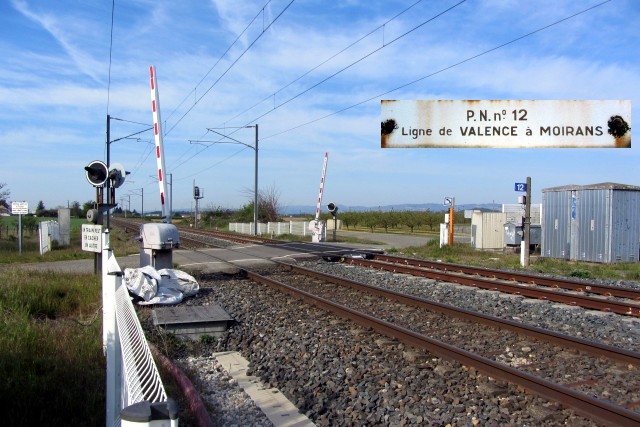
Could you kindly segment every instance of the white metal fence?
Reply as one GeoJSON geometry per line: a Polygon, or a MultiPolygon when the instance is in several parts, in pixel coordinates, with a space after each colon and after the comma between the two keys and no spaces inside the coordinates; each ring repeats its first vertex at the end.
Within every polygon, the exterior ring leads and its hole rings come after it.
{"type": "MultiPolygon", "coordinates": [[[[103,330],[103,346],[107,361],[106,381],[107,385],[106,402],[106,427],[121,426],[121,411],[135,404],[146,402],[155,403],[168,401],[167,396],[158,371],[126,287],[123,283],[123,274],[109,245],[109,232],[103,232],[102,264],[103,330]]],[[[178,418],[170,420],[170,426],[178,427],[178,418]]],[[[138,425],[156,425],[151,421],[147,423],[134,423],[138,425]]]]}
{"type": "Polygon", "coordinates": [[[39,223],[38,232],[39,230],[40,256],[52,249],[52,241],[60,241],[60,234],[59,223],[55,221],[43,221],[39,223]]]}
{"type": "Polygon", "coordinates": [[[167,396],[156,366],[147,343],[141,326],[125,285],[120,287],[116,290],[116,313],[118,332],[120,339],[124,380],[123,385],[122,402],[125,407],[142,401],[157,402],[167,401],[167,396]]]}
{"type": "MultiPolygon", "coordinates": [[[[278,222],[258,223],[258,235],[270,235],[274,236],[288,234],[304,236],[310,236],[313,234],[309,226],[313,221],[290,221],[286,222],[278,222]]],[[[245,234],[254,234],[254,223],[229,223],[229,231],[245,234]]],[[[329,221],[326,221],[326,229],[333,230],[333,220],[329,221]]],[[[337,228],[341,229],[341,224],[340,220],[337,220],[337,228]]]]}

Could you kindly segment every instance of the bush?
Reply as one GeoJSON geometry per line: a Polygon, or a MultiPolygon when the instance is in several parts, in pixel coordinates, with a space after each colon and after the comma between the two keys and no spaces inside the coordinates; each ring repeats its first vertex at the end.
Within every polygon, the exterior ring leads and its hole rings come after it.
{"type": "Polygon", "coordinates": [[[587,279],[593,278],[590,272],[586,270],[582,269],[573,269],[569,274],[570,277],[573,277],[587,279]]]}

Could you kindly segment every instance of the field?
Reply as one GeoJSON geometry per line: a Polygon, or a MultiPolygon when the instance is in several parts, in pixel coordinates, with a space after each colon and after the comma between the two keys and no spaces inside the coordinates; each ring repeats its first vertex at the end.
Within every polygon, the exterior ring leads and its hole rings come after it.
{"type": "MultiPolygon", "coordinates": [[[[38,231],[24,227],[31,221],[23,221],[23,235],[22,256],[18,251],[17,222],[16,217],[0,217],[0,378],[0,401],[11,410],[4,418],[3,425],[14,426],[48,425],[53,426],[81,425],[86,426],[105,426],[105,359],[102,348],[101,284],[99,277],[91,274],[76,274],[45,271],[36,272],[19,268],[19,263],[25,263],[92,258],[94,253],[81,251],[80,234],[82,219],[72,219],[71,228],[70,247],[53,246],[53,250],[41,256],[39,252],[38,231]]],[[[114,231],[111,240],[116,253],[136,253],[139,249],[135,237],[114,231]]]]}
{"type": "Polygon", "coordinates": [[[53,426],[76,425],[95,426],[104,425],[104,393],[105,360],[102,352],[101,333],[101,289],[98,276],[88,275],[25,271],[12,267],[0,269],[0,378],[0,398],[5,408],[12,408],[4,417],[3,425],[18,426],[49,425],[53,426]]]}

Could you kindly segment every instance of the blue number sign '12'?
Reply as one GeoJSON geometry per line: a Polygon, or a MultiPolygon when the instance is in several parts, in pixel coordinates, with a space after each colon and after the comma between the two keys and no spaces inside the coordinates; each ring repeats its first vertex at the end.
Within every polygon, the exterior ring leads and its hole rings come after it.
{"type": "Polygon", "coordinates": [[[515,191],[518,192],[526,192],[527,190],[527,184],[525,183],[515,183],[515,191]]]}

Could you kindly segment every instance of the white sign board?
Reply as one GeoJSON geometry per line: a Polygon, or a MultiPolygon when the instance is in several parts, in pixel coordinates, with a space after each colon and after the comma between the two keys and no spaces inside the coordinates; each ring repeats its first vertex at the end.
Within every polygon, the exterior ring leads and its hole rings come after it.
{"type": "Polygon", "coordinates": [[[102,249],[102,225],[82,224],[82,250],[87,251],[99,253],[102,249]]]}
{"type": "Polygon", "coordinates": [[[627,100],[381,100],[381,148],[603,148],[631,148],[631,102],[627,100]]]}
{"type": "Polygon", "coordinates": [[[28,208],[28,202],[24,201],[20,202],[12,202],[12,209],[11,213],[15,215],[25,215],[29,213],[28,208]]]}

